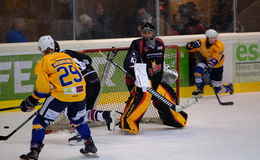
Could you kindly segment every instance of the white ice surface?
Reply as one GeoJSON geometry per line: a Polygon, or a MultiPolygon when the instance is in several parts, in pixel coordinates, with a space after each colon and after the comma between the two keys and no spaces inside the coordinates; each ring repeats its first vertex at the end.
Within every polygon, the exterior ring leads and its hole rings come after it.
{"type": "MultiPolygon", "coordinates": [[[[137,135],[122,135],[118,129],[114,132],[107,131],[105,127],[92,128],[92,135],[95,143],[98,149],[99,160],[192,160],[260,160],[260,92],[253,92],[251,93],[236,94],[231,96],[227,95],[220,96],[221,101],[234,101],[234,106],[222,106],[218,104],[217,100],[214,96],[210,97],[205,97],[193,106],[185,110],[189,115],[189,121],[187,127],[181,129],[177,129],[157,124],[140,124],[140,133],[137,135]]],[[[46,135],[44,143],[45,145],[39,157],[40,160],[80,160],[85,159],[79,152],[80,146],[68,146],[67,140],[72,134],[64,132],[60,133],[46,135]]],[[[31,121],[6,141],[0,141],[0,160],[17,160],[20,155],[29,151],[29,147],[31,132],[31,121]]],[[[17,112],[15,113],[0,113],[0,135],[7,135],[28,117],[33,113],[25,113],[17,112]],[[10,129],[4,129],[4,125],[9,125],[10,129]]]]}

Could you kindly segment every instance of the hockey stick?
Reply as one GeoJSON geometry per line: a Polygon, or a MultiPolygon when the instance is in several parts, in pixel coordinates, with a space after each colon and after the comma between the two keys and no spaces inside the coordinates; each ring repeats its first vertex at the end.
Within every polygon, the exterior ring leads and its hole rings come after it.
{"type": "Polygon", "coordinates": [[[231,101],[227,102],[224,102],[220,101],[220,99],[215,89],[212,85],[210,85],[212,88],[218,101],[220,105],[232,105],[235,104],[231,101]]]}
{"type": "Polygon", "coordinates": [[[219,96],[211,82],[210,75],[210,74],[206,72],[207,73],[203,73],[208,77],[209,81],[209,86],[212,88],[215,95],[220,105],[233,105],[234,103],[230,101],[228,102],[222,102],[219,97],[219,96]]]}
{"type": "MultiPolygon", "coordinates": [[[[156,98],[165,104],[170,108],[177,112],[181,111],[186,108],[198,102],[199,101],[195,98],[193,98],[189,101],[191,102],[184,105],[180,104],[181,105],[176,105],[171,102],[165,98],[160,94],[152,88],[148,86],[147,91],[150,93],[156,98]]],[[[111,59],[106,56],[100,51],[99,54],[103,56],[106,60],[112,64],[120,70],[126,74],[130,77],[134,79],[134,77],[128,72],[123,68],[116,63],[111,59]]]]}
{"type": "MultiPolygon", "coordinates": [[[[15,107],[1,108],[0,111],[4,111],[16,109],[20,109],[22,107],[18,106],[15,106],[15,107]]],[[[36,104],[38,105],[42,105],[44,103],[38,103],[40,104],[36,104]]]]}
{"type": "Polygon", "coordinates": [[[17,107],[11,107],[5,108],[1,108],[0,111],[5,111],[9,110],[18,109],[21,107],[19,106],[15,106],[17,107]]]}
{"type": "Polygon", "coordinates": [[[9,134],[5,136],[0,136],[0,142],[2,140],[6,140],[12,136],[14,134],[21,128],[29,121],[35,116],[37,115],[39,110],[35,112],[29,117],[21,124],[9,134]]]}

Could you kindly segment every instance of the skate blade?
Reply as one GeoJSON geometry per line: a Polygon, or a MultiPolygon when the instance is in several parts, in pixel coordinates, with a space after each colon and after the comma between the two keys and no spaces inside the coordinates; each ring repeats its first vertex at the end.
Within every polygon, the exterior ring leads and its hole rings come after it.
{"type": "Polygon", "coordinates": [[[80,140],[82,141],[72,140],[68,142],[68,145],[71,146],[76,146],[83,145],[84,144],[82,140],[80,140]]]}
{"type": "Polygon", "coordinates": [[[203,98],[203,95],[201,94],[197,95],[192,95],[192,98],[203,98]]]}
{"type": "Polygon", "coordinates": [[[86,153],[88,154],[83,154],[84,157],[89,158],[99,158],[98,154],[96,153],[86,153]]]}

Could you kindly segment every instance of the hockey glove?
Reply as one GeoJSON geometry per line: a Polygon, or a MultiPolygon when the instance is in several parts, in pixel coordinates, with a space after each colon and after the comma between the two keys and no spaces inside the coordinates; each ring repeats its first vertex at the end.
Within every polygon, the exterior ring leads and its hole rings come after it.
{"type": "Polygon", "coordinates": [[[187,50],[191,50],[195,48],[199,48],[201,45],[201,41],[199,40],[195,40],[197,41],[192,41],[188,43],[187,42],[186,48],[187,50]]]}
{"type": "Polygon", "coordinates": [[[211,72],[213,67],[212,64],[209,64],[205,67],[204,72],[205,73],[206,73],[210,74],[211,72]]]}
{"type": "Polygon", "coordinates": [[[39,104],[38,100],[34,98],[31,96],[28,97],[23,101],[22,102],[20,105],[21,109],[21,111],[26,112],[31,112],[34,108],[36,106],[39,104]]]}
{"type": "Polygon", "coordinates": [[[193,41],[193,46],[194,48],[198,48],[201,47],[201,43],[202,44],[200,40],[195,40],[197,41],[193,41]]]}

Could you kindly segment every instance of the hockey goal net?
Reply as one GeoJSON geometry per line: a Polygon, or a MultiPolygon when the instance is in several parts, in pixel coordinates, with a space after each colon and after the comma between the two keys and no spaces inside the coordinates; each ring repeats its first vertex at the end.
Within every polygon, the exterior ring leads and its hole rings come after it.
{"type": "MultiPolygon", "coordinates": [[[[125,84],[125,74],[115,66],[106,60],[107,55],[117,64],[123,68],[123,62],[128,50],[128,46],[123,48],[112,48],[92,49],[82,50],[81,53],[89,55],[92,59],[92,65],[95,70],[98,74],[101,84],[101,88],[99,96],[97,99],[94,109],[99,110],[115,110],[123,113],[124,108],[126,104],[125,103],[129,97],[129,93],[125,84]],[[113,52],[116,52],[116,54],[108,54],[113,52]]],[[[180,74],[180,51],[178,46],[174,45],[169,45],[171,46],[166,46],[165,57],[165,64],[169,65],[170,69],[174,69],[180,74]]],[[[48,126],[47,130],[51,131],[55,131],[59,130],[68,129],[70,128],[68,121],[62,113],[60,116],[52,125],[48,126]]],[[[158,122],[159,116],[156,110],[151,104],[142,119],[142,122],[158,122]]],[[[175,90],[179,98],[180,90],[180,75],[175,83],[171,85],[175,90]]],[[[101,125],[101,123],[90,123],[91,126],[101,125]]]]}

